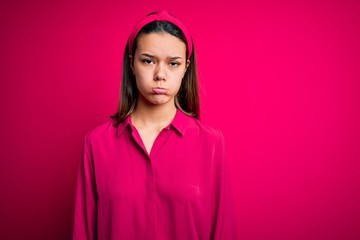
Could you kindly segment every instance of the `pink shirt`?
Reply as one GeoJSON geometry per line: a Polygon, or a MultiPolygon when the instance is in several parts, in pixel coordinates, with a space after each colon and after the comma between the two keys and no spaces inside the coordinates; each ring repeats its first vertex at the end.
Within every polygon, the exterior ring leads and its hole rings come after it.
{"type": "Polygon", "coordinates": [[[83,152],[83,156],[79,169],[75,206],[73,239],[90,239],[107,240],[124,239],[171,240],[214,239],[219,240],[236,239],[235,205],[232,192],[223,136],[221,132],[203,125],[200,121],[177,110],[176,116],[170,125],[162,130],[155,140],[150,154],[148,154],[138,132],[131,122],[130,116],[116,128],[114,125],[115,121],[111,120],[86,133],[83,152]]]}

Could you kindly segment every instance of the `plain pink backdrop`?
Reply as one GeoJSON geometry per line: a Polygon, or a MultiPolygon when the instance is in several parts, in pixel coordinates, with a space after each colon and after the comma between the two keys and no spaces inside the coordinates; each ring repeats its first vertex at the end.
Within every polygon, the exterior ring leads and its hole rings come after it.
{"type": "Polygon", "coordinates": [[[196,2],[188,0],[178,1],[67,1],[8,1],[0,3],[0,25],[1,29],[0,48],[1,145],[0,160],[0,239],[70,239],[72,231],[76,172],[80,160],[84,135],[87,131],[104,122],[117,109],[122,56],[128,35],[136,22],[150,11],[166,9],[184,22],[192,32],[198,56],[202,90],[203,122],[223,130],[226,139],[237,206],[239,239],[360,239],[360,14],[360,4],[356,1],[236,1],[196,2]]]}

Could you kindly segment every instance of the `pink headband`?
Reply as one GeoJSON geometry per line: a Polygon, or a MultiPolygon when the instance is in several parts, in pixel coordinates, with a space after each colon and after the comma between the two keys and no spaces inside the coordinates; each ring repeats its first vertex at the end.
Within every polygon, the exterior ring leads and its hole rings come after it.
{"type": "Polygon", "coordinates": [[[128,42],[129,52],[132,53],[132,51],[133,43],[137,35],[142,28],[147,24],[154,21],[167,21],[172,23],[178,27],[183,33],[186,39],[187,44],[188,48],[188,54],[187,59],[190,59],[190,57],[192,53],[192,41],[190,33],[183,23],[177,19],[171,16],[164,10],[158,13],[152,14],[151,14],[147,16],[143,19],[137,23],[137,24],[132,31],[129,38],[128,42]]]}

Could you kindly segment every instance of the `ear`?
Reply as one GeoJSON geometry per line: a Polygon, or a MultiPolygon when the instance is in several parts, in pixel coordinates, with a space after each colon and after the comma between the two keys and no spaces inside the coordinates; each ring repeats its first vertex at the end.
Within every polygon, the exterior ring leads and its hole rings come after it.
{"type": "Polygon", "coordinates": [[[186,71],[190,64],[190,60],[187,60],[185,69],[184,74],[185,76],[186,71]]]}
{"type": "Polygon", "coordinates": [[[133,59],[132,55],[129,55],[129,60],[133,75],[135,75],[135,72],[134,68],[133,59]]]}

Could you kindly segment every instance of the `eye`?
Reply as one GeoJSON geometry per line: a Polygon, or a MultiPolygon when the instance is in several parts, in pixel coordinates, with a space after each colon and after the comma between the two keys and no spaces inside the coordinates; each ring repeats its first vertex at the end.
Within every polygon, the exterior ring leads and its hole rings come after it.
{"type": "Polygon", "coordinates": [[[180,65],[180,63],[178,62],[170,62],[170,64],[172,67],[176,67],[180,65]]]}
{"type": "Polygon", "coordinates": [[[154,61],[150,59],[143,59],[142,62],[146,64],[150,64],[155,62],[154,61]]]}

